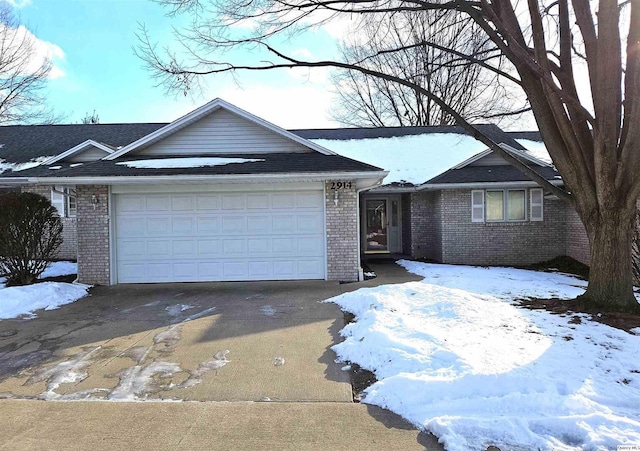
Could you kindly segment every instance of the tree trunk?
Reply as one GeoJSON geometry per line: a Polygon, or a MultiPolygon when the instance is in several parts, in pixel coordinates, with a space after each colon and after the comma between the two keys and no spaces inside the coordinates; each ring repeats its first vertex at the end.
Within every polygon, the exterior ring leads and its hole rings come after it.
{"type": "Polygon", "coordinates": [[[610,311],[640,312],[640,304],[636,301],[633,291],[632,258],[631,253],[631,240],[635,218],[635,209],[613,209],[601,211],[585,222],[591,248],[591,260],[588,287],[585,293],[579,298],[586,307],[597,308],[610,311]]]}

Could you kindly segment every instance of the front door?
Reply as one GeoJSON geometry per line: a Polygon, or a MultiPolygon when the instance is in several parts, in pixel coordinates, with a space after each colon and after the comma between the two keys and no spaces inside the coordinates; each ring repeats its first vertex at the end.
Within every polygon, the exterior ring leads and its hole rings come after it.
{"type": "Polygon", "coordinates": [[[387,199],[366,199],[365,204],[365,252],[389,252],[388,245],[388,226],[387,203],[387,199]]]}
{"type": "Polygon", "coordinates": [[[402,252],[401,223],[401,207],[399,195],[389,195],[372,198],[365,198],[363,202],[363,220],[362,225],[363,235],[363,247],[365,253],[397,253],[402,252]]]}

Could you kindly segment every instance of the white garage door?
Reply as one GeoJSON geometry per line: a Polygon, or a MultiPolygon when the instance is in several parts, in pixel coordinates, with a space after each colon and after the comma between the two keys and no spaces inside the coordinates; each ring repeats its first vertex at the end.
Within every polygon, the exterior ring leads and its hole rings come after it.
{"type": "Polygon", "coordinates": [[[119,283],[146,282],[265,280],[325,279],[323,191],[298,191],[294,192],[150,194],[115,194],[117,279],[119,283]]]}

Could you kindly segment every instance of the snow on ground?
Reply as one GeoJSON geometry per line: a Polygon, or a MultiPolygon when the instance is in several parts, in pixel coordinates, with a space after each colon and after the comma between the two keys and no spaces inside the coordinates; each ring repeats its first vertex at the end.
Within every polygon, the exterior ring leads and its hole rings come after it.
{"type": "Polygon", "coordinates": [[[148,159],[146,160],[128,161],[116,163],[116,164],[134,168],[153,168],[157,169],[164,168],[188,168],[217,166],[230,164],[265,161],[261,159],[227,158],[215,157],[187,157],[185,158],[148,159]]]}
{"type": "Polygon", "coordinates": [[[450,133],[414,135],[399,137],[344,140],[311,139],[312,141],[343,156],[370,164],[384,169],[390,172],[384,180],[384,184],[403,181],[418,184],[422,183],[449,169],[453,166],[486,149],[486,145],[467,135],[450,133]]]}
{"type": "Polygon", "coordinates": [[[77,263],[68,261],[60,261],[56,262],[52,262],[46,270],[41,274],[39,278],[43,279],[51,277],[55,277],[68,275],[77,274],[77,263]]]}
{"type": "MultiPolygon", "coordinates": [[[[14,318],[25,315],[35,319],[36,315],[32,312],[41,309],[52,310],[86,296],[89,285],[52,282],[44,282],[26,286],[4,287],[4,279],[0,277],[0,319],[14,318]]],[[[77,263],[62,261],[53,263],[41,274],[40,279],[77,273],[77,263]]]]}
{"type": "Polygon", "coordinates": [[[424,281],[362,289],[327,300],[354,314],[357,320],[340,331],[346,340],[333,347],[341,360],[354,362],[375,372],[378,381],[366,390],[364,402],[387,408],[403,416],[417,426],[435,434],[448,450],[483,450],[492,444],[504,449],[613,449],[622,444],[640,444],[640,337],[590,320],[587,315],[555,315],[543,310],[531,310],[517,306],[516,299],[529,296],[568,299],[583,292],[586,283],[568,275],[512,269],[440,265],[400,261],[408,270],[425,277],[424,281]]]}

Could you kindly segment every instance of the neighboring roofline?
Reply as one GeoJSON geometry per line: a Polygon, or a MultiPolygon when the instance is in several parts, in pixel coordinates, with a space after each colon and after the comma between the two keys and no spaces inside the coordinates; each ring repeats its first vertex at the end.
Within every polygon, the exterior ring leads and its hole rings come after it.
{"type": "MultiPolygon", "coordinates": [[[[505,150],[531,162],[538,165],[545,167],[552,167],[552,165],[548,163],[538,159],[528,154],[527,152],[516,149],[504,143],[499,143],[498,145],[505,150]]],[[[460,169],[469,165],[474,162],[479,160],[495,152],[491,149],[487,149],[483,151],[452,167],[447,170],[454,169],[460,169]]],[[[504,161],[508,164],[506,160],[504,161]]]]}
{"type": "Polygon", "coordinates": [[[224,109],[286,138],[325,155],[335,155],[337,154],[319,145],[298,136],[293,133],[286,130],[235,106],[219,98],[217,98],[159,129],[135,141],[105,157],[104,160],[113,160],[122,156],[148,143],[159,140],[166,136],[168,136],[204,116],[220,108],[224,109]]]}
{"type": "Polygon", "coordinates": [[[44,161],[41,165],[50,165],[54,163],[81,152],[85,149],[89,147],[94,147],[99,149],[103,151],[108,154],[112,154],[115,150],[107,145],[100,143],[91,139],[89,139],[65,151],[44,161]]]}
{"type": "Polygon", "coordinates": [[[220,182],[235,183],[292,181],[319,181],[340,179],[345,180],[378,180],[370,184],[380,183],[388,175],[389,171],[337,171],[335,172],[272,174],[230,174],[208,175],[174,175],[150,176],[136,175],[132,176],[60,177],[9,177],[0,179],[1,183],[9,185],[42,184],[74,184],[78,185],[91,184],[114,185],[132,185],[174,182],[189,182],[198,183],[207,182],[216,183],[220,182]]]}
{"type": "MultiPolygon", "coordinates": [[[[454,183],[436,183],[432,184],[426,183],[417,187],[416,191],[429,190],[472,188],[488,188],[531,187],[539,187],[540,185],[534,181],[508,181],[506,182],[476,182],[454,183]]],[[[553,180],[547,180],[552,184],[556,186],[561,186],[565,184],[562,179],[555,179],[553,180]]]]}

